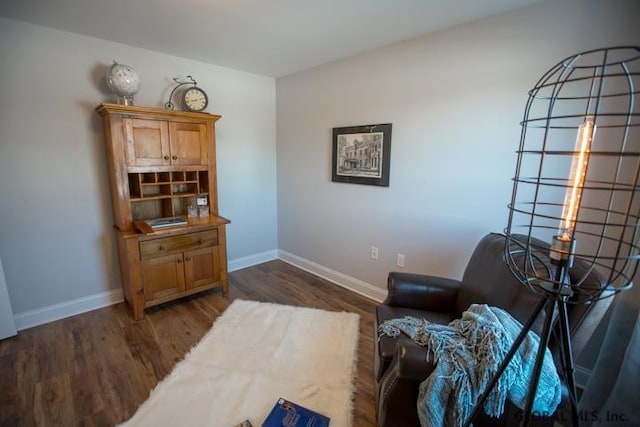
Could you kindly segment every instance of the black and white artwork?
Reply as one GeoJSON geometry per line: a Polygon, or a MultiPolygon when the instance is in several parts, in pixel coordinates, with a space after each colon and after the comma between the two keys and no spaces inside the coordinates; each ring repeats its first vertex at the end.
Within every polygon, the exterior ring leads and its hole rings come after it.
{"type": "Polygon", "coordinates": [[[378,124],[337,128],[333,128],[333,142],[332,181],[383,186],[389,186],[390,145],[391,139],[391,124],[378,124]]]}

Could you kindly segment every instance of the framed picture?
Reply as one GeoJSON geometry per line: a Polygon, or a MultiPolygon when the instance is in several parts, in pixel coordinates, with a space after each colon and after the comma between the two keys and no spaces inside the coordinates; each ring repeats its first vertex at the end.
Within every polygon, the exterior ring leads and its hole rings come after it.
{"type": "Polygon", "coordinates": [[[390,155],[392,124],[381,124],[333,128],[332,175],[332,182],[341,182],[389,187],[389,177],[390,155]]]}

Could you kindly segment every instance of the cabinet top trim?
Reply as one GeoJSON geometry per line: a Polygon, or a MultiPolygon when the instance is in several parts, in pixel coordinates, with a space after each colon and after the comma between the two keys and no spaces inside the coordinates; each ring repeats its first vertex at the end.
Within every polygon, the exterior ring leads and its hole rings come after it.
{"type": "Polygon", "coordinates": [[[221,118],[221,116],[208,113],[202,113],[183,111],[174,111],[148,107],[121,105],[122,104],[105,103],[101,103],[96,109],[97,112],[104,116],[111,114],[134,115],[144,115],[146,116],[153,115],[158,117],[172,119],[181,118],[200,119],[216,121],[221,118]]]}

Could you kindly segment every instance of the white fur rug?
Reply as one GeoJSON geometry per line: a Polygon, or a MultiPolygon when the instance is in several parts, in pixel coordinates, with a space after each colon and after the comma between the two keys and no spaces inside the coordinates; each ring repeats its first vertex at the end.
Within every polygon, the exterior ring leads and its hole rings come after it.
{"type": "Polygon", "coordinates": [[[347,427],[352,425],[352,401],[355,377],[359,327],[359,316],[353,313],[335,312],[240,300],[235,300],[215,322],[212,328],[163,381],[159,383],[133,417],[123,425],[130,426],[197,426],[230,427],[248,418],[255,427],[260,426],[279,397],[295,402],[328,416],[332,427],[347,427]]]}

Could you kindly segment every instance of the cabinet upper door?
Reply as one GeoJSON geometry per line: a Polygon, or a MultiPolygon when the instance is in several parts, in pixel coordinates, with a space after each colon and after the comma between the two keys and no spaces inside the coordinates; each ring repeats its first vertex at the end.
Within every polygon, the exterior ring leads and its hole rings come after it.
{"type": "Polygon", "coordinates": [[[168,128],[168,125],[166,121],[124,118],[124,128],[127,151],[127,162],[128,166],[166,166],[171,165],[171,159],[168,128]]]}
{"type": "Polygon", "coordinates": [[[169,122],[169,134],[171,157],[171,164],[175,166],[206,166],[208,163],[208,153],[207,126],[203,123],[169,122]]]}
{"type": "Polygon", "coordinates": [[[152,120],[132,118],[124,118],[125,128],[125,136],[127,148],[127,166],[208,166],[208,153],[207,126],[203,123],[177,122],[158,120],[152,120]]]}

